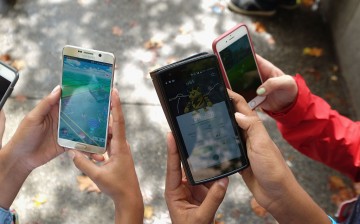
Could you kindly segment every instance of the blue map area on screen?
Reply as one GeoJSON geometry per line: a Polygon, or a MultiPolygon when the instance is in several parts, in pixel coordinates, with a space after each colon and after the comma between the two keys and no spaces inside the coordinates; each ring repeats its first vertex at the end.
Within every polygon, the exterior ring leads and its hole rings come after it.
{"type": "Polygon", "coordinates": [[[101,147],[105,147],[107,128],[107,124],[109,112],[109,100],[111,88],[112,73],[113,73],[111,64],[76,58],[68,56],[64,56],[62,83],[62,88],[61,105],[60,118],[59,137],[65,139],[101,147]]]}

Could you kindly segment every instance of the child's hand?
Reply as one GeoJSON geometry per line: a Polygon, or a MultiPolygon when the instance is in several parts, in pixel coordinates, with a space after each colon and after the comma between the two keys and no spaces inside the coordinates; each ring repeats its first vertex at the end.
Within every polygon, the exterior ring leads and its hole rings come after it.
{"type": "Polygon", "coordinates": [[[129,145],[126,140],[125,129],[125,123],[118,92],[115,88],[112,92],[111,102],[112,112],[111,127],[112,135],[107,153],[109,157],[101,166],[97,166],[92,162],[81,152],[74,150],[70,150],[69,152],[72,157],[75,164],[79,169],[91,178],[104,193],[111,197],[115,204],[116,214],[116,223],[143,223],[143,218],[144,210],[142,197],[129,145]]]}
{"type": "Polygon", "coordinates": [[[172,223],[176,224],[189,223],[206,224],[213,223],[215,214],[225,195],[228,184],[228,178],[224,178],[216,181],[211,185],[202,185],[192,186],[186,180],[182,179],[185,178],[184,173],[181,168],[179,155],[176,146],[174,138],[172,134],[168,134],[167,138],[168,152],[166,182],[165,193],[166,202],[171,216],[172,223]]]}
{"type": "Polygon", "coordinates": [[[293,77],[284,74],[280,69],[276,67],[271,63],[263,58],[257,54],[257,60],[260,72],[262,76],[264,82],[257,90],[258,95],[267,96],[264,102],[260,104],[260,107],[270,112],[279,112],[285,109],[291,105],[296,98],[298,92],[298,88],[296,83],[293,77]]]}

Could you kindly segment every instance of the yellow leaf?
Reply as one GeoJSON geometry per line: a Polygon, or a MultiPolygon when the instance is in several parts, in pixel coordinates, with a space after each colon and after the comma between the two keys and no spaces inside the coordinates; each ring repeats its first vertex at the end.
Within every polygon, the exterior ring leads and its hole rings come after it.
{"type": "Polygon", "coordinates": [[[153,207],[151,206],[145,206],[144,209],[144,217],[145,219],[149,219],[152,218],[153,214],[153,207]]]}
{"type": "Polygon", "coordinates": [[[152,38],[151,39],[147,41],[144,45],[145,48],[148,49],[155,49],[160,48],[163,46],[163,42],[160,39],[152,38]]]}
{"type": "Polygon", "coordinates": [[[23,60],[14,60],[11,64],[11,66],[18,70],[22,70],[25,66],[25,61],[23,60]]]}
{"type": "Polygon", "coordinates": [[[33,201],[35,206],[38,207],[39,207],[43,204],[47,202],[47,197],[45,195],[41,194],[37,194],[34,198],[33,201]]]}
{"type": "Polygon", "coordinates": [[[317,57],[319,57],[323,55],[323,50],[322,48],[318,48],[314,47],[313,48],[307,47],[303,49],[303,54],[306,55],[317,57]]]}

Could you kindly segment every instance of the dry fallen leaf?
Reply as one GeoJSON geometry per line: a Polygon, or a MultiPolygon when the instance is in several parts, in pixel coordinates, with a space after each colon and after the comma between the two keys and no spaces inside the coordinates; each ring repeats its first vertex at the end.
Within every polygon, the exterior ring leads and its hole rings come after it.
{"type": "Polygon", "coordinates": [[[25,66],[25,61],[23,60],[14,60],[11,64],[11,66],[18,70],[18,71],[23,69],[25,66]]]}
{"type": "Polygon", "coordinates": [[[147,41],[144,45],[145,49],[154,49],[161,48],[163,46],[163,42],[160,40],[155,38],[151,38],[151,39],[147,41]]]}
{"type": "Polygon", "coordinates": [[[41,194],[37,194],[33,199],[34,205],[37,207],[39,207],[43,204],[47,202],[47,197],[45,195],[41,194]]]}
{"type": "Polygon", "coordinates": [[[100,193],[101,191],[93,181],[87,176],[77,176],[78,186],[80,190],[80,191],[95,192],[100,193]]]}
{"type": "Polygon", "coordinates": [[[144,218],[147,219],[151,219],[153,215],[153,207],[151,206],[144,206],[144,218]]]}
{"type": "Polygon", "coordinates": [[[260,22],[256,22],[252,24],[255,26],[255,31],[259,33],[263,33],[266,32],[266,29],[264,25],[260,22]]]}
{"type": "Polygon", "coordinates": [[[113,26],[112,29],[112,34],[116,36],[121,36],[123,34],[123,30],[118,26],[113,26]]]}
{"type": "Polygon", "coordinates": [[[307,47],[303,49],[303,54],[306,55],[310,56],[319,57],[323,55],[323,50],[322,48],[318,48],[314,47],[313,48],[307,47]]]}
{"type": "Polygon", "coordinates": [[[252,198],[250,202],[251,206],[252,209],[255,214],[260,217],[266,217],[264,216],[268,213],[267,212],[264,208],[259,205],[255,199],[256,198],[252,198]]]}
{"type": "Polygon", "coordinates": [[[11,60],[11,56],[8,54],[2,54],[4,55],[0,55],[0,61],[2,61],[7,62],[11,60]]]}

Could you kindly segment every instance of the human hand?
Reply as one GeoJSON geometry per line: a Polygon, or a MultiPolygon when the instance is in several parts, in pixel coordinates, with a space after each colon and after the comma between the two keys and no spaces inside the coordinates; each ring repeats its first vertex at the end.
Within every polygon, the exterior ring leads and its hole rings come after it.
{"type": "Polygon", "coordinates": [[[59,102],[61,93],[60,86],[58,86],[47,96],[31,111],[26,115],[19,125],[14,135],[4,147],[8,148],[11,151],[12,157],[17,158],[18,165],[25,171],[30,172],[34,169],[46,163],[60,154],[64,152],[64,148],[59,146],[57,142],[57,135],[59,102]]]}
{"type": "Polygon", "coordinates": [[[2,147],[2,143],[3,137],[5,130],[6,117],[4,112],[2,109],[0,112],[0,150],[2,147]]]}
{"type": "Polygon", "coordinates": [[[111,104],[112,112],[111,127],[112,137],[108,140],[110,141],[107,152],[109,157],[102,165],[98,166],[88,159],[86,157],[83,153],[75,150],[70,150],[69,153],[73,160],[75,165],[95,182],[101,191],[111,197],[114,202],[116,211],[115,223],[143,223],[144,206],[140,189],[129,144],[126,140],[125,127],[125,122],[117,89],[112,90],[111,104]]]}
{"type": "Polygon", "coordinates": [[[289,75],[285,75],[280,69],[275,66],[270,62],[258,55],[257,56],[257,63],[264,82],[257,90],[257,94],[261,96],[267,96],[264,102],[260,104],[261,108],[270,112],[279,112],[285,109],[291,105],[296,98],[298,92],[298,88],[296,83],[294,79],[289,75]]]}
{"type": "Polygon", "coordinates": [[[189,223],[203,224],[213,223],[215,214],[225,195],[229,180],[225,178],[216,181],[211,184],[193,186],[187,181],[184,173],[181,168],[180,159],[174,138],[172,134],[168,134],[167,139],[168,151],[165,196],[166,201],[171,217],[172,223],[176,224],[189,223]]]}
{"type": "Polygon", "coordinates": [[[247,153],[251,166],[240,172],[246,184],[258,203],[273,215],[274,218],[280,223],[328,223],[329,219],[322,210],[299,185],[290,169],[287,165],[280,151],[271,139],[256,112],[251,110],[244,99],[244,98],[228,89],[229,96],[233,101],[236,112],[235,117],[238,124],[244,131],[244,136],[246,141],[247,153]]]}
{"type": "Polygon", "coordinates": [[[0,183],[0,207],[8,209],[15,198],[23,183],[32,170],[46,163],[63,152],[64,152],[64,148],[60,147],[57,143],[58,106],[58,104],[60,97],[60,88],[58,85],[52,92],[52,93],[47,96],[31,111],[27,114],[21,122],[12,138],[9,141],[0,151],[0,183]]]}

